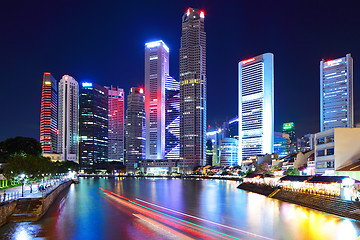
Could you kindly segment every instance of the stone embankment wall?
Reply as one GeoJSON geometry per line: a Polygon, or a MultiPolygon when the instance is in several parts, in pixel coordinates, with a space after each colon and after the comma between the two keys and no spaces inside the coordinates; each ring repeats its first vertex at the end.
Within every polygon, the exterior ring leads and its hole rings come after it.
{"type": "Polygon", "coordinates": [[[73,182],[72,180],[69,181],[63,184],[58,187],[47,196],[43,201],[42,207],[39,218],[43,216],[54,201],[57,197],[62,191],[70,186],[73,182]]]}
{"type": "Polygon", "coordinates": [[[4,203],[3,202],[0,206],[0,227],[6,223],[8,218],[14,211],[17,204],[17,200],[12,200],[12,201],[4,203]]]}
{"type": "Polygon", "coordinates": [[[37,221],[46,213],[48,209],[57,197],[62,191],[70,186],[73,181],[69,180],[56,188],[49,193],[43,198],[21,198],[10,202],[6,202],[4,206],[0,206],[0,226],[4,225],[7,222],[14,222],[33,221],[37,221]]]}
{"type": "Polygon", "coordinates": [[[348,201],[337,198],[339,197],[335,197],[320,195],[315,195],[306,193],[289,191],[261,184],[243,183],[238,186],[238,188],[248,191],[253,192],[273,198],[283,201],[296,204],[302,206],[325,212],[340,216],[354,219],[360,221],[360,203],[356,202],[348,201]]]}

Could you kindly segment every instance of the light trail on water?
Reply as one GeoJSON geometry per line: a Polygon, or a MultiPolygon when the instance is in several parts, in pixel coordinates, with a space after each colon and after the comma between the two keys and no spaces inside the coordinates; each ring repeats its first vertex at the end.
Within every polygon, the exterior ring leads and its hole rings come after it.
{"type": "Polygon", "coordinates": [[[222,224],[218,223],[205,219],[195,216],[181,212],[171,209],[155,204],[138,198],[136,198],[136,200],[150,205],[159,208],[172,212],[194,219],[206,222],[219,226],[226,228],[243,233],[249,235],[259,238],[270,240],[274,240],[271,238],[270,238],[253,233],[243,230],[232,227],[222,224]]]}
{"type": "MultiPolygon", "coordinates": [[[[127,201],[140,207],[162,215],[193,226],[205,230],[210,231],[214,233],[222,235],[224,237],[241,240],[241,239],[231,235],[221,232],[215,230],[207,227],[202,226],[198,224],[181,219],[149,207],[150,206],[157,207],[155,208],[161,209],[184,216],[191,219],[208,223],[224,228],[234,231],[249,235],[253,237],[258,238],[269,240],[273,239],[250,232],[232,227],[222,224],[205,219],[195,216],[178,211],[168,208],[149,202],[137,198],[135,199],[131,199],[109,191],[102,188],[100,189],[114,196],[127,200],[127,201]],[[146,206],[139,203],[141,203],[145,204],[149,206],[146,206]]],[[[153,218],[159,221],[163,221],[157,218],[153,218]]],[[[173,225],[168,223],[166,224],[173,225]]],[[[179,228],[176,225],[175,227],[179,228]]]]}

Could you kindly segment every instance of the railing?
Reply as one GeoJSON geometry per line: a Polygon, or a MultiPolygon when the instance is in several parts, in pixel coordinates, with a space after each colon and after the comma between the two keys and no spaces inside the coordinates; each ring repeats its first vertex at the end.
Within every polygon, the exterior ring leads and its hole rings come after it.
{"type": "Polygon", "coordinates": [[[13,192],[9,193],[1,194],[0,199],[1,204],[3,202],[5,202],[15,200],[21,197],[22,193],[20,192],[13,192]]]}
{"type": "MultiPolygon", "coordinates": [[[[42,191],[39,187],[38,192],[26,193],[25,192],[23,197],[22,195],[22,191],[5,192],[0,195],[0,203],[6,202],[14,200],[21,198],[27,198],[32,197],[36,198],[40,197],[45,197],[52,191],[62,184],[70,180],[68,179],[65,179],[61,180],[57,180],[53,181],[50,183],[44,183],[42,184],[46,186],[44,188],[42,191]],[[36,193],[41,193],[41,196],[38,194],[36,193]]],[[[34,183],[32,187],[33,189],[34,187],[34,183]]]]}
{"type": "Polygon", "coordinates": [[[68,179],[63,179],[65,180],[57,181],[56,180],[55,184],[51,184],[44,187],[44,190],[38,190],[42,193],[42,197],[46,196],[55,189],[62,184],[70,180],[68,179]]]}

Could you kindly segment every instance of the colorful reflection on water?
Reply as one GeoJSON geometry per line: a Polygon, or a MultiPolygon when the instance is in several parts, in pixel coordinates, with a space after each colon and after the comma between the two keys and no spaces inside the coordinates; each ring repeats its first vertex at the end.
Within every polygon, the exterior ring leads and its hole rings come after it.
{"type": "Polygon", "coordinates": [[[147,179],[121,178],[116,179],[96,178],[81,179],[80,184],[72,186],[59,197],[43,218],[39,222],[31,223],[10,223],[0,228],[1,239],[156,239],[350,239],[356,239],[360,234],[360,222],[338,217],[328,214],[247,192],[236,188],[238,183],[233,181],[219,180],[171,179],[151,178],[147,179]]]}

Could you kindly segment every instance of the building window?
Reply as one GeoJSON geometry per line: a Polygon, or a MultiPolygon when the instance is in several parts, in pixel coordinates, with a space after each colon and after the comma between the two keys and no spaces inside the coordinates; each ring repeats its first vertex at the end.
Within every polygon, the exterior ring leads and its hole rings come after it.
{"type": "Polygon", "coordinates": [[[327,168],[334,168],[334,161],[327,161],[327,168]]]}
{"type": "Polygon", "coordinates": [[[325,156],[325,150],[318,150],[317,152],[317,156],[320,157],[321,156],[325,156]]]}
{"type": "Polygon", "coordinates": [[[326,137],[326,141],[325,142],[327,143],[334,142],[334,136],[332,135],[333,136],[328,136],[326,137]]]}
{"type": "Polygon", "coordinates": [[[334,148],[329,148],[328,150],[327,148],[326,155],[334,155],[334,148]]]}
{"type": "Polygon", "coordinates": [[[324,144],[325,143],[325,139],[323,138],[318,138],[317,141],[317,145],[324,144]]]}

